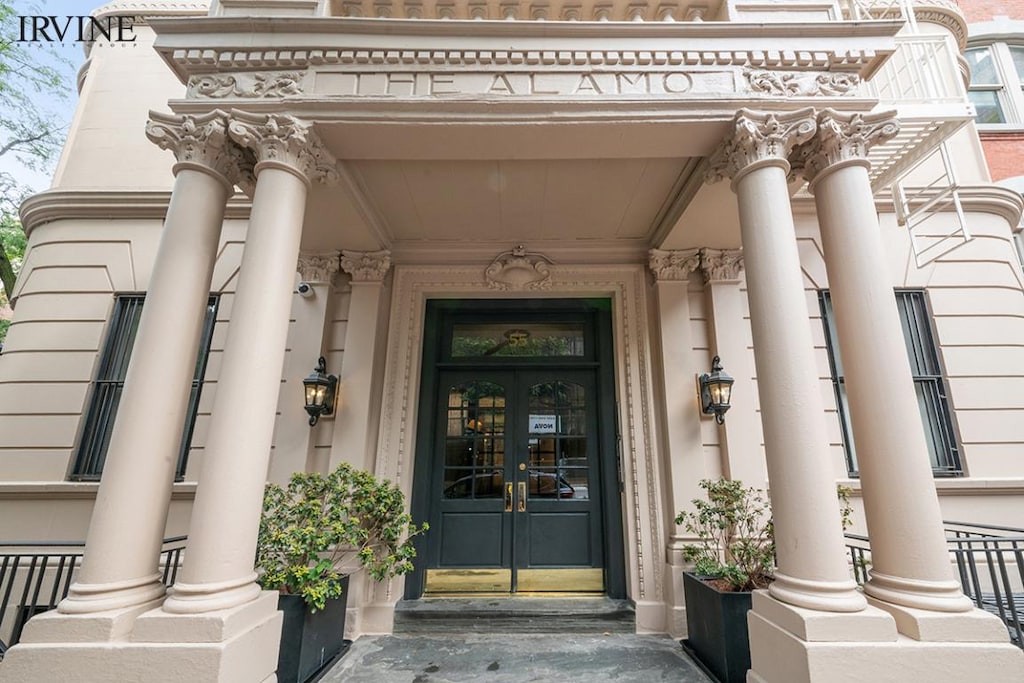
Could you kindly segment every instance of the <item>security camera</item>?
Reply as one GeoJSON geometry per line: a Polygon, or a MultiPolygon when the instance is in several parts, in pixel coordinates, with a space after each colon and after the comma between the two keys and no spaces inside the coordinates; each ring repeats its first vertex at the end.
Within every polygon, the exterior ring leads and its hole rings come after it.
{"type": "Polygon", "coordinates": [[[309,283],[305,282],[300,282],[297,287],[297,291],[300,296],[304,298],[309,298],[314,296],[314,289],[309,283]]]}

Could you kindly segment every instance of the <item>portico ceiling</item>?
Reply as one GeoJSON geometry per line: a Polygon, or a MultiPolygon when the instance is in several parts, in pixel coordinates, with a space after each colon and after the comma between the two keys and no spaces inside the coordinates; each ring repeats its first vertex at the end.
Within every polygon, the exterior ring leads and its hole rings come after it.
{"type": "Polygon", "coordinates": [[[647,240],[666,201],[687,165],[683,158],[648,159],[489,160],[485,161],[364,161],[351,165],[395,240],[487,240],[604,239],[647,240]]]}

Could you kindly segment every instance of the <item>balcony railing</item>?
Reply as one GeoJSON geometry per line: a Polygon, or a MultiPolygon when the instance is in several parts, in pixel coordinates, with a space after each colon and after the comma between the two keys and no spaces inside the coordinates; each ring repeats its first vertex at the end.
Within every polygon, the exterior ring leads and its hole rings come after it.
{"type": "MultiPolygon", "coordinates": [[[[84,542],[0,542],[0,661],[8,648],[19,642],[24,625],[32,616],[52,609],[67,595],[82,558],[84,542]]],[[[160,562],[163,583],[173,585],[182,560],[186,536],[164,539],[160,562]]]]}
{"type": "MultiPolygon", "coordinates": [[[[1011,641],[1024,650],[1024,529],[948,521],[944,523],[951,561],[964,593],[980,608],[998,617],[1006,624],[1011,641]]],[[[870,576],[871,557],[869,539],[864,536],[846,533],[847,545],[855,580],[862,585],[870,576]]]]}

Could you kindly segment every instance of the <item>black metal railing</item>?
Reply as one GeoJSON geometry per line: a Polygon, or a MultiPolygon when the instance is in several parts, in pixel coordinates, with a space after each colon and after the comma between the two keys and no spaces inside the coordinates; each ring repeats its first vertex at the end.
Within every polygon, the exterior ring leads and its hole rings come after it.
{"type": "MultiPolygon", "coordinates": [[[[964,593],[979,607],[997,616],[1006,624],[1011,641],[1024,650],[1024,529],[1019,528],[949,521],[945,521],[944,525],[952,563],[964,593]]],[[[848,533],[845,538],[855,580],[860,584],[869,579],[871,562],[869,537],[848,533]]]]}
{"type": "MultiPolygon", "coordinates": [[[[52,609],[67,595],[82,557],[84,542],[0,542],[0,660],[8,648],[19,642],[25,624],[32,616],[52,609]]],[[[179,536],[164,540],[160,560],[163,583],[171,586],[176,579],[187,537],[179,536]]]]}

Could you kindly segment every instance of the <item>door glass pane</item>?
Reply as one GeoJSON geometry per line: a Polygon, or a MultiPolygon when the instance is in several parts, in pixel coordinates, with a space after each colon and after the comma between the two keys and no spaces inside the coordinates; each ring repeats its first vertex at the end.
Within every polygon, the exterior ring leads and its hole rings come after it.
{"type": "Polygon", "coordinates": [[[497,498],[503,495],[505,403],[505,388],[498,384],[486,381],[476,381],[450,387],[448,391],[443,486],[444,498],[497,498]]]}
{"type": "Polygon", "coordinates": [[[555,381],[530,386],[528,415],[529,485],[529,497],[559,500],[588,498],[589,468],[587,434],[587,404],[584,386],[573,382],[555,381]]]}
{"type": "Polygon", "coordinates": [[[584,334],[583,323],[505,323],[483,324],[456,324],[453,329],[450,355],[454,358],[477,357],[579,357],[584,356],[584,334]]]}

